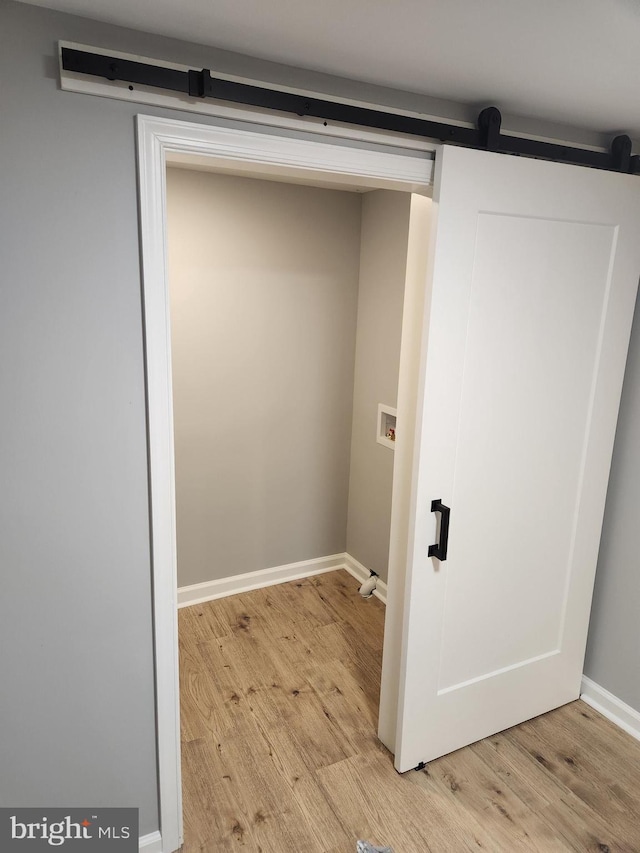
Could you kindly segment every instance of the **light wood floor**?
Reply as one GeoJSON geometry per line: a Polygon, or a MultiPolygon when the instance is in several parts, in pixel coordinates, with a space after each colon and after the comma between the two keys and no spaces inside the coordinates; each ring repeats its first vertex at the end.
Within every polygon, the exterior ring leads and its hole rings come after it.
{"type": "Polygon", "coordinates": [[[228,853],[355,853],[356,838],[391,846],[395,853],[482,851],[491,853],[583,851],[639,853],[640,849],[640,744],[579,701],[430,763],[424,771],[397,775],[390,755],[375,738],[384,610],[378,599],[362,600],[357,594],[357,582],[345,572],[339,571],[183,609],[179,612],[185,841],[183,852],[228,853]]]}

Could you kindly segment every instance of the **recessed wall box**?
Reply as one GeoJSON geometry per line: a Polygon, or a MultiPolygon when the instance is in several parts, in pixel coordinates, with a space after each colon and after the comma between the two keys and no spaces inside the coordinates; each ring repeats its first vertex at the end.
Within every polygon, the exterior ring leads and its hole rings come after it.
{"type": "Polygon", "coordinates": [[[392,449],[396,448],[395,447],[397,410],[384,404],[378,404],[377,433],[377,442],[392,449]]]}

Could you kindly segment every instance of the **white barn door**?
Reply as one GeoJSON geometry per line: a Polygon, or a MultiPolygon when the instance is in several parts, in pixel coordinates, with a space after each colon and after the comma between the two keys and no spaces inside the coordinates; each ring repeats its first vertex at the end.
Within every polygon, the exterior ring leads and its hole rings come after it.
{"type": "Polygon", "coordinates": [[[382,707],[396,707],[394,759],[400,772],[578,698],[593,586],[616,422],[640,269],[640,177],[445,146],[436,173],[433,255],[428,292],[410,530],[405,584],[394,602],[402,621],[402,649],[394,662],[385,648],[382,707]],[[446,512],[431,512],[436,499],[450,510],[446,561],[428,555],[445,545],[446,512]]]}

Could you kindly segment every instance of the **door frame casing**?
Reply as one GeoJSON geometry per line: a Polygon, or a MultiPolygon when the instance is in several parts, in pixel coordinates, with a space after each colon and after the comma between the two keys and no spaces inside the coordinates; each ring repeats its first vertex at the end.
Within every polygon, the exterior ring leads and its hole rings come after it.
{"type": "MultiPolygon", "coordinates": [[[[359,139],[357,129],[347,145],[308,134],[299,138],[260,125],[260,114],[247,111],[247,126],[208,125],[142,115],[136,116],[138,181],[147,404],[154,631],[154,647],[160,831],[164,853],[175,851],[183,842],[180,750],[177,601],[177,565],[170,317],[166,233],[166,167],[175,157],[194,156],[218,169],[244,171],[256,176],[300,179],[336,187],[344,184],[369,189],[380,188],[426,193],[433,180],[433,161],[429,154],[403,151],[400,142],[393,146],[371,146],[371,130],[366,131],[366,139],[359,139]]],[[[403,385],[403,371],[413,377],[413,368],[400,362],[400,381],[403,385]]],[[[427,146],[435,153],[441,147],[435,144],[427,146]]],[[[394,477],[394,492],[398,487],[398,477],[394,477]]],[[[399,400],[399,418],[403,411],[399,400]]]]}

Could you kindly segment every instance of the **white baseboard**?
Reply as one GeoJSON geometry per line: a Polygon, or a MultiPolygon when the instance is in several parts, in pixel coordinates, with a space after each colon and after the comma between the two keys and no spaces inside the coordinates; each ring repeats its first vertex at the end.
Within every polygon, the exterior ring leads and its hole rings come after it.
{"type": "Polygon", "coordinates": [[[640,741],[640,713],[611,693],[587,677],[583,675],[581,689],[581,699],[612,722],[640,741]]]}
{"type": "MultiPolygon", "coordinates": [[[[304,578],[340,569],[344,569],[362,583],[370,577],[370,571],[347,553],[340,553],[320,558],[288,564],[178,588],[178,608],[189,606],[248,591],[304,578]]],[[[386,604],[387,584],[379,579],[374,595],[386,604]]]]}
{"type": "Polygon", "coordinates": [[[163,853],[162,842],[162,838],[159,831],[155,831],[155,832],[139,837],[139,850],[145,853],[163,853]]]}
{"type": "MultiPolygon", "coordinates": [[[[362,583],[370,577],[371,572],[362,564],[346,552],[343,556],[344,560],[344,568],[354,577],[362,583]]],[[[387,596],[387,584],[379,578],[373,594],[385,604],[387,596]]]]}
{"type": "Polygon", "coordinates": [[[178,608],[184,607],[244,592],[332,571],[345,567],[345,553],[293,563],[193,585],[178,588],[178,608]]]}

